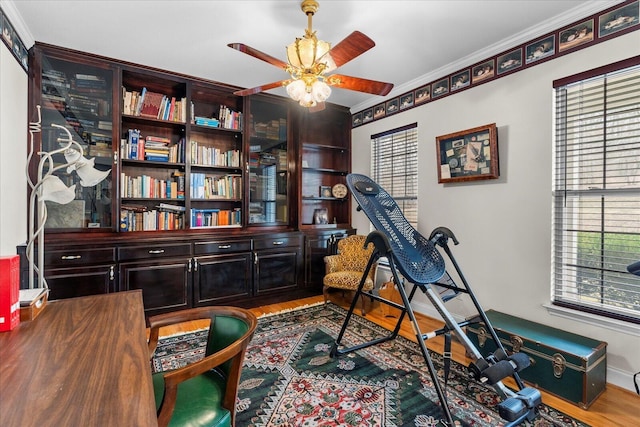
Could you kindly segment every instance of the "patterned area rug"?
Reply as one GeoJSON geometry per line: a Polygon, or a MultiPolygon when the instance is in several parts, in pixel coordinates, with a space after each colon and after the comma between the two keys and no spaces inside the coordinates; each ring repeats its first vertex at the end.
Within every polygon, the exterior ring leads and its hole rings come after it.
{"type": "MultiPolygon", "coordinates": [[[[266,426],[292,427],[307,426],[370,426],[387,427],[404,426],[427,427],[444,426],[438,401],[424,360],[417,345],[409,340],[402,338],[347,354],[335,359],[329,358],[329,350],[342,325],[346,311],[339,306],[319,305],[261,318],[245,358],[237,405],[237,427],[266,426]]],[[[453,362],[447,388],[449,405],[457,425],[479,427],[500,426],[505,424],[497,413],[498,397],[493,389],[467,379],[466,367],[453,362]]],[[[161,339],[152,368],[158,371],[172,369],[203,356],[206,331],[161,339]]],[[[386,330],[359,316],[354,316],[343,342],[349,346],[386,334],[386,330]]],[[[586,426],[581,423],[543,404],[538,418],[529,424],[536,427],[555,426],[586,426]]],[[[439,370],[442,365],[442,356],[432,353],[434,363],[439,370]]]]}

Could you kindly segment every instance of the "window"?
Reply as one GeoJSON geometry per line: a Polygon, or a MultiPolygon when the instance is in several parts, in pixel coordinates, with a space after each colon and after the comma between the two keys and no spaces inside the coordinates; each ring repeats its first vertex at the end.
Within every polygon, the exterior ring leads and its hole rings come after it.
{"type": "Polygon", "coordinates": [[[627,273],[627,266],[640,258],[640,61],[634,58],[554,82],[555,94],[555,139],[554,146],[552,299],[554,304],[640,324],[640,277],[627,273]]]}
{"type": "Polygon", "coordinates": [[[372,157],[371,161],[372,173],[371,178],[388,192],[395,200],[409,222],[417,229],[417,182],[418,178],[417,161],[417,123],[406,126],[371,136],[372,142],[372,157]]]}

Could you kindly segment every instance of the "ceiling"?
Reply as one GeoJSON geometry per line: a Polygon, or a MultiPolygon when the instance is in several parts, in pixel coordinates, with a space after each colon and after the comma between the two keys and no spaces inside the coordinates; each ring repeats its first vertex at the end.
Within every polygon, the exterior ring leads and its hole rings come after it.
{"type": "MultiPolygon", "coordinates": [[[[278,81],[287,77],[284,72],[273,66],[227,47],[228,42],[241,42],[286,62],[285,46],[303,35],[308,22],[297,0],[222,1],[82,0],[73,1],[53,0],[1,0],[0,4],[29,48],[34,40],[213,80],[245,88],[278,81]]],[[[389,97],[412,89],[505,50],[602,10],[621,1],[546,0],[459,0],[385,1],[319,0],[320,7],[313,19],[313,27],[319,38],[335,44],[355,30],[363,32],[376,42],[376,46],[339,69],[338,73],[394,83],[395,87],[389,97]]],[[[380,102],[381,97],[335,88],[328,101],[358,110],[380,102]]],[[[279,88],[270,92],[284,95],[284,90],[279,88]]]]}

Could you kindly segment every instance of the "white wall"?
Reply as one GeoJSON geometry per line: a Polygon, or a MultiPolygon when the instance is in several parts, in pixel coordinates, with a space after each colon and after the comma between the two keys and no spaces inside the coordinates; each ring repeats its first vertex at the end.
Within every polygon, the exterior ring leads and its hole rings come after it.
{"type": "Polygon", "coordinates": [[[28,82],[27,75],[12,55],[4,43],[0,42],[0,217],[0,256],[7,256],[16,254],[16,246],[27,241],[27,183],[25,173],[27,149],[28,95],[28,82]]]}
{"type": "MultiPolygon", "coordinates": [[[[557,79],[640,54],[640,30],[553,60],[428,104],[354,129],[352,133],[353,149],[352,168],[355,173],[370,174],[370,135],[412,123],[418,122],[419,202],[419,231],[427,236],[436,226],[447,226],[455,233],[461,244],[452,248],[457,261],[484,309],[493,309],[597,339],[608,342],[608,381],[633,391],[632,374],[640,370],[640,332],[622,332],[550,315],[543,305],[550,302],[552,143],[552,81],[557,79]],[[498,128],[500,179],[443,185],[437,183],[435,140],[437,136],[496,122],[498,128]]],[[[458,317],[472,314],[470,301],[463,300],[448,303],[449,310],[458,317]]],[[[370,225],[363,213],[356,211],[354,202],[353,225],[361,232],[367,233],[370,225]]],[[[427,299],[420,293],[414,301],[416,310],[429,314],[434,313],[427,299]]]]}

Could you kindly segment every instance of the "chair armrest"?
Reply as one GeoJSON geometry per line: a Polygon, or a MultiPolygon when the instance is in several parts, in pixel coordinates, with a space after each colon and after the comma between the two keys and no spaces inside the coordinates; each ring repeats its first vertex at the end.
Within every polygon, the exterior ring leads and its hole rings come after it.
{"type": "Polygon", "coordinates": [[[324,257],[325,267],[325,274],[334,273],[332,272],[339,271],[341,268],[342,263],[341,260],[341,256],[339,255],[329,255],[324,257]]]}
{"type": "Polygon", "coordinates": [[[146,320],[150,330],[148,343],[148,350],[149,358],[151,359],[156,349],[159,336],[159,329],[163,327],[189,321],[203,319],[210,319],[209,313],[205,313],[205,310],[183,310],[149,317],[146,320]]]}

